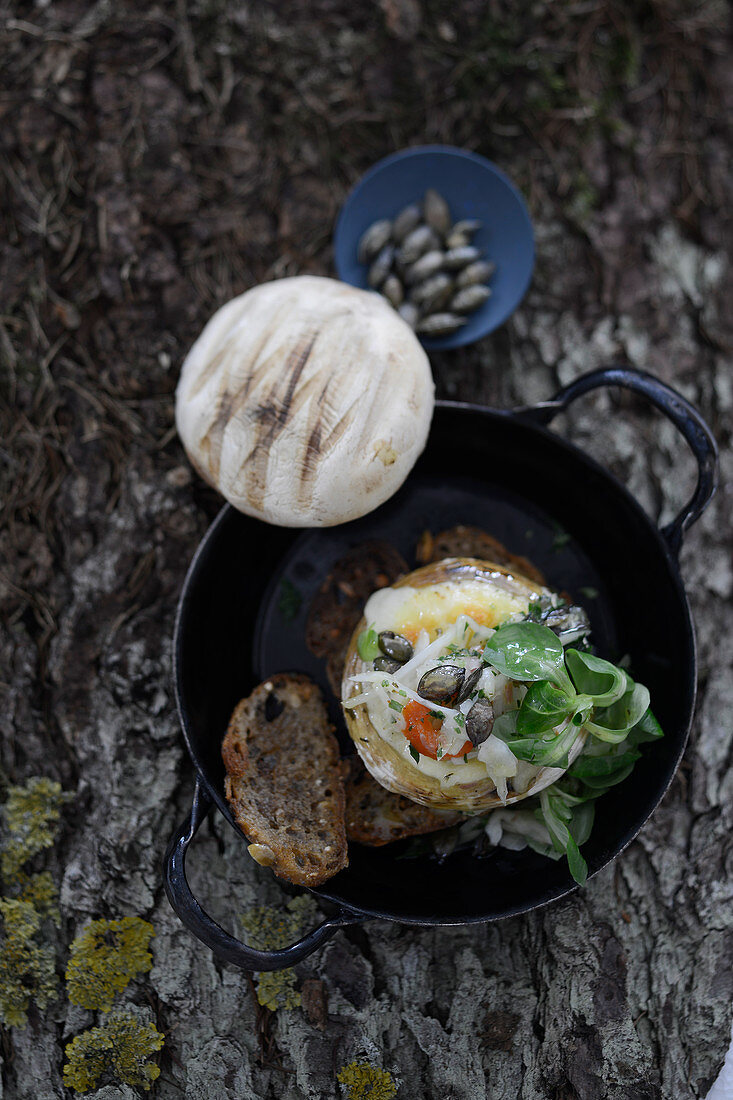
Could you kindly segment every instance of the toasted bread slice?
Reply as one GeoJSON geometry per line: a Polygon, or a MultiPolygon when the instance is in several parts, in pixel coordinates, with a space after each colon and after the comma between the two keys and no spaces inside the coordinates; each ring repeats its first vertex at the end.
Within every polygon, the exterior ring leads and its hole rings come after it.
{"type": "Polygon", "coordinates": [[[423,533],[416,549],[416,558],[419,564],[427,564],[454,557],[463,558],[474,558],[495,563],[519,574],[531,581],[542,586],[546,585],[546,580],[543,574],[525,557],[511,553],[503,544],[478,527],[459,525],[434,535],[427,531],[423,533]]]}
{"type": "Polygon", "coordinates": [[[312,602],[306,627],[306,644],[315,656],[326,658],[328,679],[335,694],[340,697],[342,672],[350,638],[361,616],[365,602],[375,590],[392,584],[409,569],[401,554],[388,543],[381,540],[373,540],[355,546],[335,562],[312,602]]]}
{"type": "Polygon", "coordinates": [[[450,810],[444,811],[431,809],[384,789],[368,772],[357,755],[348,758],[349,772],[346,783],[346,828],[348,840],[371,846],[380,846],[407,837],[433,832],[451,826],[465,819],[463,814],[450,810]]]}
{"type": "Polygon", "coordinates": [[[345,811],[344,768],[339,759],[339,750],[319,687],[303,674],[275,674],[235,707],[221,750],[226,770],[225,790],[235,818],[250,842],[249,852],[259,863],[271,867],[276,875],[294,884],[314,888],[348,865],[344,815],[345,811]]]}

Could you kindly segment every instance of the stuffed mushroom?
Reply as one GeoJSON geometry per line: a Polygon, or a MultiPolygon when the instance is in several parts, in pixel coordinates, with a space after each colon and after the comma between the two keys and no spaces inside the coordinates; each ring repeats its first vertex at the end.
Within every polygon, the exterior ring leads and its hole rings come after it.
{"type": "MultiPolygon", "coordinates": [[[[572,729],[571,747],[560,766],[537,766],[516,756],[499,733],[504,716],[518,710],[528,690],[526,682],[507,676],[487,659],[487,644],[500,625],[525,620],[540,607],[545,619],[557,618],[566,601],[550,590],[490,562],[455,557],[423,567],[371,596],[349,645],[342,685],[342,703],[349,732],[367,769],[382,786],[426,806],[476,814],[518,802],[552,785],[581,751],[586,738],[585,729],[572,729]]],[[[581,608],[572,608],[572,624],[565,613],[562,625],[567,635],[575,640],[587,629],[587,618],[581,608]]],[[[565,729],[559,724],[556,734],[561,737],[565,729]]]]}

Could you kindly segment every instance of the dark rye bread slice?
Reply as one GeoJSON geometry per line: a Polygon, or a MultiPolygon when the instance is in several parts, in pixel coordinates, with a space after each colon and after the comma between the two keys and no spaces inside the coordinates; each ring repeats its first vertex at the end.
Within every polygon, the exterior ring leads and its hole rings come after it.
{"type": "Polygon", "coordinates": [[[381,846],[400,839],[432,832],[448,827],[464,820],[464,815],[450,810],[432,810],[385,789],[370,774],[357,755],[348,758],[349,772],[346,783],[346,830],[348,839],[369,846],[381,846]]]}
{"type": "Polygon", "coordinates": [[[281,673],[268,679],[235,707],[221,750],[226,771],[225,792],[237,822],[250,842],[249,852],[257,862],[271,867],[276,875],[292,883],[308,887],[318,886],[348,865],[344,817],[345,811],[344,770],[321,691],[306,675],[281,673]]]}
{"type": "Polygon", "coordinates": [[[307,621],[305,637],[307,646],[315,656],[326,659],[328,680],[336,696],[340,698],[342,672],[351,636],[361,617],[365,602],[374,591],[392,584],[408,571],[407,563],[393,546],[381,539],[358,544],[335,562],[312,601],[307,621]]]}
{"type": "Polygon", "coordinates": [[[423,533],[416,549],[416,560],[423,565],[453,557],[469,557],[491,562],[518,573],[537,585],[546,586],[546,580],[543,574],[525,557],[511,553],[502,543],[478,527],[459,525],[434,535],[427,531],[423,533]]]}

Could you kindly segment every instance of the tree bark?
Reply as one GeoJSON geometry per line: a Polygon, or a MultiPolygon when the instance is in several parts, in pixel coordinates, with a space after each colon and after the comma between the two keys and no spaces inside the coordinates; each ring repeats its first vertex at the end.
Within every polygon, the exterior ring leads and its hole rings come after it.
{"type": "MultiPolygon", "coordinates": [[[[704,4],[697,17],[651,10],[616,28],[603,3],[577,15],[541,5],[526,28],[510,5],[499,4],[492,23],[468,0],[436,14],[428,3],[411,5],[409,35],[387,12],[338,2],[229,9],[227,5],[93,6],[72,0],[65,7],[20,5],[4,22],[6,165],[3,181],[0,268],[5,523],[0,538],[0,665],[6,692],[0,720],[4,782],[51,774],[76,796],[46,863],[59,885],[63,919],[58,952],[60,973],[71,941],[89,918],[139,915],[155,925],[153,970],[130,989],[167,1037],[153,1096],[168,1100],[322,1100],[343,1095],[335,1075],[348,1061],[364,1060],[393,1074],[402,1100],[688,1100],[704,1096],[723,1062],[732,1016],[733,663],[731,455],[733,284],[724,253],[730,249],[730,147],[723,124],[733,116],[731,71],[720,49],[717,5],[704,4]],[[439,396],[508,407],[544,399],[581,373],[620,359],[661,376],[699,407],[722,443],[722,488],[685,543],[680,563],[697,627],[701,684],[689,747],[669,793],[637,839],[614,863],[563,903],[494,925],[424,930],[377,921],[344,931],[296,970],[309,990],[306,1007],[272,1013],[256,1004],[249,976],[219,962],[184,930],[163,896],[161,862],[166,840],[190,808],[194,777],[178,726],[171,686],[171,639],[176,601],[188,562],[220,503],[189,468],[173,428],[173,392],[183,354],[217,305],[256,282],[298,272],[331,273],[330,234],[346,191],[372,162],[401,145],[440,141],[466,145],[494,158],[526,190],[535,222],[538,260],[531,290],[510,323],[474,347],[431,356],[439,396]],[[639,71],[601,93],[606,33],[639,51],[639,71]],[[562,96],[542,64],[547,55],[567,83],[562,96]],[[515,38],[511,65],[494,43],[515,38]]],[[[671,425],[628,396],[603,393],[586,397],[555,427],[623,480],[656,522],[668,521],[691,493],[696,466],[671,425]]],[[[213,916],[236,933],[245,909],[286,900],[280,886],[216,816],[201,828],[189,858],[192,885],[213,916]]],[[[67,1002],[61,982],[59,1001],[3,1036],[2,1081],[6,1100],[61,1098],[64,1045],[95,1019],[67,1002]]],[[[131,1100],[135,1089],[106,1083],[98,1100],[131,1100]]]]}

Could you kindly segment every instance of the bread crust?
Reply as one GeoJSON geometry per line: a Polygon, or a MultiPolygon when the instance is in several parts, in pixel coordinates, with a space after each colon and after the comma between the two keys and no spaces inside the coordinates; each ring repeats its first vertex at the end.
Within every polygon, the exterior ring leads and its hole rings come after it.
{"type": "Polygon", "coordinates": [[[466,525],[458,525],[434,535],[426,530],[420,538],[416,551],[416,559],[419,564],[425,565],[449,558],[471,558],[493,562],[510,572],[518,574],[532,582],[543,586],[547,583],[544,574],[526,557],[512,553],[498,540],[480,528],[466,525]]]}
{"type": "Polygon", "coordinates": [[[340,698],[342,673],[351,636],[362,615],[364,605],[375,590],[393,584],[408,571],[408,566],[397,549],[384,540],[373,540],[357,544],[334,563],[315,596],[310,607],[305,636],[307,646],[315,656],[326,659],[327,676],[335,695],[340,698]]]}
{"type": "Polygon", "coordinates": [[[465,819],[461,812],[433,809],[420,805],[405,797],[389,791],[376,781],[365,768],[357,754],[348,758],[349,772],[346,782],[346,829],[348,839],[368,846],[379,847],[404,838],[431,833],[454,825],[465,819]]]}

